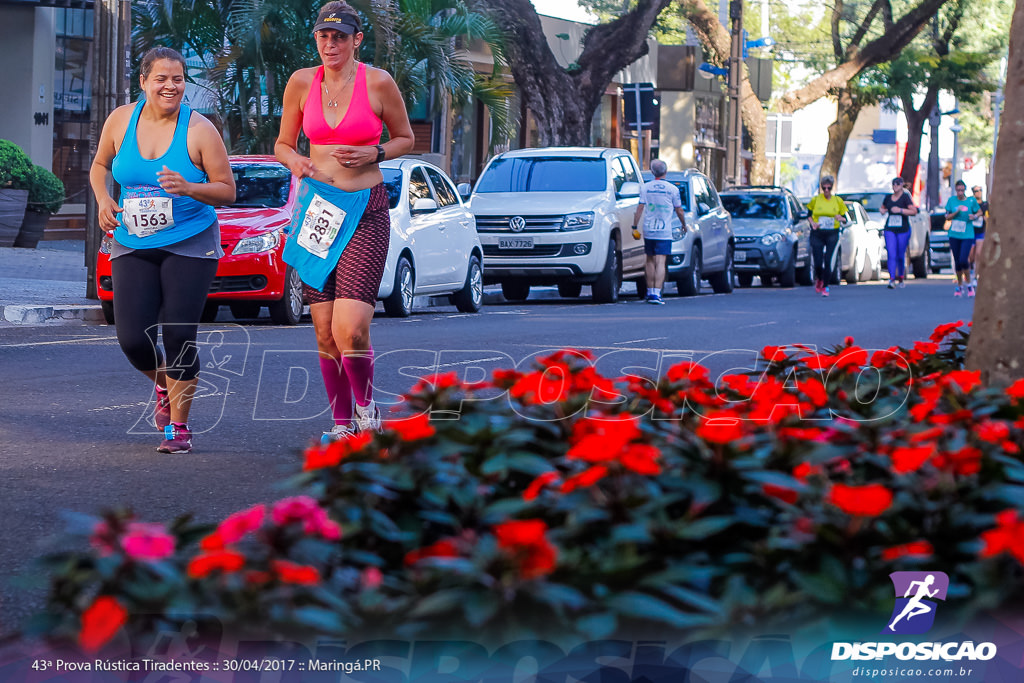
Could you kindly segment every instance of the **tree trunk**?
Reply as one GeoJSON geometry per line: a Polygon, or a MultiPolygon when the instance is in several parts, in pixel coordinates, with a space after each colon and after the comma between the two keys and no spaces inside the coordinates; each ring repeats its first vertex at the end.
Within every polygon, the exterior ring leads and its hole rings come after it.
{"type": "Polygon", "coordinates": [[[837,179],[848,140],[863,106],[859,99],[849,89],[845,88],[839,91],[836,120],[828,126],[829,138],[827,148],[823,159],[820,176],[830,175],[837,179]]]}
{"type": "Polygon", "coordinates": [[[898,173],[909,187],[913,185],[920,162],[921,143],[923,135],[923,129],[937,100],[938,89],[929,87],[920,109],[915,110],[910,98],[903,99],[904,112],[907,123],[908,133],[908,139],[902,166],[898,173]]]}
{"type": "Polygon", "coordinates": [[[561,67],[550,50],[539,17],[529,0],[473,0],[472,4],[487,12],[508,35],[508,56],[513,78],[526,106],[535,118],[540,145],[545,146],[589,145],[592,119],[606,89],[617,72],[648,53],[647,36],[657,17],[672,0],[639,0],[634,9],[611,22],[593,27],[586,34],[582,51],[572,69],[561,67]]]}
{"type": "Polygon", "coordinates": [[[974,310],[972,334],[967,349],[966,362],[968,369],[981,371],[982,381],[989,386],[1003,386],[1024,377],[1024,314],[1019,302],[1020,292],[1024,290],[1024,236],[1019,229],[1019,218],[1024,212],[1024,176],[1020,169],[1020,156],[1024,151],[1024,2],[1018,0],[1012,20],[1005,91],[1005,105],[1000,128],[993,175],[994,180],[989,222],[981,256],[977,260],[979,275],[979,289],[974,310]]]}

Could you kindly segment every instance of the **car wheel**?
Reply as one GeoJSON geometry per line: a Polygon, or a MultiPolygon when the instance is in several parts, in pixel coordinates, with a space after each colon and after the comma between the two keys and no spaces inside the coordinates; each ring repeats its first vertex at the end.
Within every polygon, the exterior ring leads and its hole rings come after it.
{"type": "MultiPolygon", "coordinates": [[[[857,253],[855,255],[850,269],[843,273],[843,278],[847,284],[856,284],[859,279],[860,270],[857,266],[857,253]]],[[[863,258],[867,260],[867,255],[863,253],[863,258]]]]}
{"type": "Polygon", "coordinates": [[[113,304],[113,301],[101,301],[101,308],[105,322],[109,325],[114,325],[115,323],[113,304]]]}
{"type": "Polygon", "coordinates": [[[737,276],[738,283],[741,288],[748,288],[752,286],[754,275],[750,273],[739,273],[737,276]]]}
{"type": "Polygon", "coordinates": [[[597,303],[615,303],[618,299],[618,294],[622,281],[621,257],[614,240],[610,240],[608,247],[608,253],[604,269],[599,277],[591,286],[593,300],[597,303]]]}
{"type": "Polygon", "coordinates": [[[794,250],[791,255],[789,262],[783,270],[778,273],[778,277],[780,285],[785,288],[791,288],[795,286],[796,282],[796,251],[794,250]]]}
{"type": "Polygon", "coordinates": [[[208,301],[204,306],[203,310],[200,317],[200,321],[203,323],[211,323],[215,322],[218,315],[220,306],[218,304],[208,301]]]}
{"type": "Polygon", "coordinates": [[[530,291],[530,284],[519,281],[508,281],[501,283],[502,295],[508,301],[524,301],[528,298],[530,291]]]}
{"type": "Polygon", "coordinates": [[[911,259],[911,267],[913,275],[917,279],[927,279],[930,266],[930,245],[928,240],[926,239],[923,252],[920,256],[911,259]]]}
{"type": "Polygon", "coordinates": [[[869,254],[865,254],[863,264],[859,272],[858,280],[864,282],[876,279],[873,277],[874,267],[869,254]]]}
{"type": "Polygon", "coordinates": [[[452,295],[452,302],[460,312],[473,313],[477,312],[482,308],[483,281],[482,268],[478,257],[474,255],[470,257],[466,281],[463,288],[452,295]]]}
{"type": "Polygon", "coordinates": [[[694,244],[693,249],[691,263],[689,267],[681,271],[680,277],[677,281],[677,291],[680,296],[694,296],[699,295],[702,277],[702,252],[699,244],[694,244]]]}
{"type": "Polygon", "coordinates": [[[731,293],[733,290],[733,279],[735,274],[733,254],[733,248],[730,244],[727,248],[725,268],[721,271],[711,275],[708,279],[715,293],[731,293]]]}
{"type": "Polygon", "coordinates": [[[576,282],[562,282],[557,285],[559,294],[561,297],[568,298],[575,298],[580,296],[583,284],[576,282]]]}
{"type": "Polygon", "coordinates": [[[260,312],[261,306],[258,304],[247,302],[230,304],[229,307],[233,317],[237,319],[248,319],[257,318],[260,312]]]}
{"type": "Polygon", "coordinates": [[[401,256],[396,265],[394,286],[391,295],[384,300],[385,312],[392,317],[407,317],[412,314],[415,286],[415,272],[407,257],[401,256]]]}
{"type": "Polygon", "coordinates": [[[280,300],[272,303],[268,307],[271,319],[275,324],[284,325],[295,325],[299,323],[303,312],[304,296],[302,282],[297,270],[289,266],[286,271],[285,280],[285,292],[280,300]]]}

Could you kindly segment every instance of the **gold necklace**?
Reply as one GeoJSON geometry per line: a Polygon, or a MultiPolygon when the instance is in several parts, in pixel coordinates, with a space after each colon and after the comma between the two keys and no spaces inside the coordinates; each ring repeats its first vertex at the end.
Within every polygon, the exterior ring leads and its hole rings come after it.
{"type": "Polygon", "coordinates": [[[331,96],[326,84],[326,79],[322,80],[322,85],[327,98],[326,106],[335,108],[339,105],[337,99],[348,85],[352,82],[357,72],[359,63],[357,61],[354,67],[352,73],[338,91],[337,95],[333,97],[331,96]]]}

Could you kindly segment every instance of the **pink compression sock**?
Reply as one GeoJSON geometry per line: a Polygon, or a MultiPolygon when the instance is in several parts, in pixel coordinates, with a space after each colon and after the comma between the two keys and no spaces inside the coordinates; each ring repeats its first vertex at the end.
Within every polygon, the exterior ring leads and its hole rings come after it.
{"type": "Polygon", "coordinates": [[[342,364],[331,358],[320,358],[320,366],[329,402],[332,407],[332,411],[335,424],[348,424],[352,419],[352,392],[348,376],[342,364]]]}
{"type": "Polygon", "coordinates": [[[364,351],[350,351],[345,354],[343,360],[344,370],[348,377],[356,403],[360,406],[367,406],[372,399],[372,390],[374,353],[372,347],[364,351]]]}

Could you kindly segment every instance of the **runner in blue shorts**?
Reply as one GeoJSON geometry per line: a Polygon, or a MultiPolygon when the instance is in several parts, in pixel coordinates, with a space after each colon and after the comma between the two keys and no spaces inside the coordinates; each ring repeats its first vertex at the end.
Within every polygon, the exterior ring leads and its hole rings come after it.
{"type": "Polygon", "coordinates": [[[645,273],[647,285],[646,302],[653,304],[664,304],[661,291],[665,278],[667,256],[671,253],[672,237],[671,219],[673,210],[680,220],[683,234],[687,229],[679,189],[664,179],[667,172],[667,164],[658,158],[650,163],[650,170],[654,176],[653,180],[643,185],[634,218],[633,230],[636,235],[641,216],[644,216],[643,233],[646,258],[645,273]]]}

